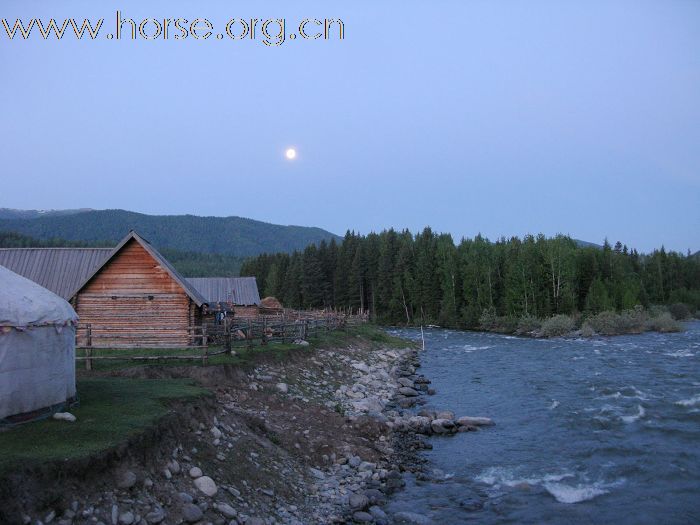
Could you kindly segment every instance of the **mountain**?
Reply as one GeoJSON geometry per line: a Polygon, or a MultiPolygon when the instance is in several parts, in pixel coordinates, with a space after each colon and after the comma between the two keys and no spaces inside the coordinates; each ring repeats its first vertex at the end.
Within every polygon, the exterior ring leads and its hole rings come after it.
{"type": "Polygon", "coordinates": [[[324,240],[339,239],[339,237],[320,228],[276,225],[239,217],[202,217],[190,215],[166,216],[147,215],[121,210],[90,210],[65,214],[53,212],[48,214],[32,215],[29,211],[29,218],[0,218],[0,231],[20,233],[40,240],[61,239],[78,242],[115,244],[132,229],[136,231],[159,249],[169,249],[184,252],[207,253],[246,257],[263,253],[290,252],[324,240]]]}
{"type": "Polygon", "coordinates": [[[0,219],[32,219],[40,217],[71,215],[88,211],[92,211],[91,209],[87,209],[51,210],[24,210],[8,208],[0,208],[0,219]]]}

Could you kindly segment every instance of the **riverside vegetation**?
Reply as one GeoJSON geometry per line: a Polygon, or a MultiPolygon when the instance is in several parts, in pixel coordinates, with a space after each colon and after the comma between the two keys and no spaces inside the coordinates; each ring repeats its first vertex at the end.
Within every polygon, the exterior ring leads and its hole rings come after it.
{"type": "Polygon", "coordinates": [[[676,320],[691,316],[700,310],[700,254],[668,252],[663,247],[648,254],[641,254],[618,242],[614,246],[606,241],[602,247],[581,243],[561,234],[548,239],[545,235],[505,238],[492,242],[481,236],[455,243],[449,234],[437,234],[427,228],[418,235],[391,230],[363,235],[348,232],[338,245],[333,241],[309,246],[303,251],[262,255],[244,262],[240,275],[256,276],[262,293],[280,298],[286,306],[300,308],[325,307],[369,310],[373,319],[382,324],[436,324],[451,328],[491,330],[506,333],[560,335],[580,328],[585,333],[627,333],[648,330],[674,331],[679,328],[676,320]]]}

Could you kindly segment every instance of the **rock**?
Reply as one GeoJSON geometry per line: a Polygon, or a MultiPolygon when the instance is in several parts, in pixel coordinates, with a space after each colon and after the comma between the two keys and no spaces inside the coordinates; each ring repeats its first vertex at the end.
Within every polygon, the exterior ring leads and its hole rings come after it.
{"type": "Polygon", "coordinates": [[[431,525],[431,520],[425,516],[417,513],[409,512],[400,512],[393,515],[395,525],[431,525]]]}
{"type": "Polygon", "coordinates": [[[454,412],[450,411],[441,411],[436,414],[436,418],[434,419],[443,419],[454,420],[455,416],[454,412]]]}
{"type": "Polygon", "coordinates": [[[217,505],[217,510],[221,513],[228,518],[235,518],[238,514],[236,510],[228,504],[224,503],[221,503],[217,505]]]}
{"type": "Polygon", "coordinates": [[[117,525],[118,521],[119,514],[119,510],[117,505],[113,505],[111,511],[111,519],[112,525],[117,525]]]}
{"type": "Polygon", "coordinates": [[[358,511],[353,514],[353,519],[355,522],[362,523],[371,523],[374,521],[374,517],[370,514],[366,512],[362,511],[358,511]]]}
{"type": "Polygon", "coordinates": [[[132,471],[129,470],[122,472],[119,476],[117,480],[117,487],[124,490],[132,488],[136,484],[137,480],[137,475],[132,471]]]}
{"type": "Polygon", "coordinates": [[[356,511],[363,510],[368,507],[369,503],[368,497],[362,494],[352,494],[349,498],[349,505],[351,509],[356,511]]]}
{"type": "Polygon", "coordinates": [[[201,477],[202,477],[203,474],[202,470],[198,467],[192,467],[189,471],[189,473],[190,477],[195,479],[201,477]]]}
{"type": "Polygon", "coordinates": [[[132,525],[134,522],[134,516],[132,512],[128,511],[120,515],[118,521],[120,525],[132,525]]]}
{"type": "Polygon", "coordinates": [[[215,483],[210,477],[206,476],[202,476],[194,480],[195,485],[201,492],[210,497],[213,497],[219,491],[215,483]]]}
{"type": "Polygon", "coordinates": [[[387,520],[387,516],[385,512],[378,506],[374,505],[369,508],[369,511],[372,516],[377,520],[387,520]]]}
{"type": "Polygon", "coordinates": [[[147,514],[146,514],[145,518],[148,523],[156,524],[160,523],[165,519],[166,515],[164,509],[157,507],[147,514]]]}
{"type": "Polygon", "coordinates": [[[245,525],[266,525],[266,521],[261,518],[254,517],[250,518],[249,518],[245,521],[245,525]]]}
{"type": "Polygon", "coordinates": [[[181,472],[181,468],[179,464],[176,460],[169,461],[168,468],[172,474],[178,474],[181,472]]]}
{"type": "Polygon", "coordinates": [[[465,416],[459,418],[456,423],[461,426],[486,426],[495,425],[492,419],[484,417],[471,417],[465,416]]]}
{"type": "Polygon", "coordinates": [[[355,363],[351,365],[351,366],[355,369],[366,374],[369,373],[370,370],[368,365],[364,363],[355,363]]]}
{"type": "Polygon", "coordinates": [[[53,419],[62,421],[71,422],[75,422],[77,419],[74,415],[68,412],[59,412],[54,414],[53,415],[53,419]]]}
{"type": "Polygon", "coordinates": [[[190,494],[183,492],[182,492],[178,494],[178,496],[179,500],[184,504],[192,503],[194,499],[190,494]]]}
{"type": "Polygon", "coordinates": [[[312,476],[316,478],[317,479],[322,480],[326,478],[325,474],[321,471],[315,468],[310,468],[309,470],[312,476]]]}
{"type": "Polygon", "coordinates": [[[220,429],[215,426],[210,429],[210,431],[211,433],[215,439],[220,439],[222,436],[223,435],[220,429]]]}
{"type": "Polygon", "coordinates": [[[45,516],[44,521],[47,524],[51,523],[55,518],[56,516],[56,512],[52,510],[45,516]]]}
{"type": "Polygon", "coordinates": [[[400,399],[397,402],[400,407],[405,409],[410,408],[416,405],[417,401],[417,397],[404,397],[400,399]]]}
{"type": "Polygon", "coordinates": [[[276,388],[280,393],[287,394],[289,389],[287,384],[285,383],[277,383],[276,386],[276,388]]]}
{"type": "Polygon", "coordinates": [[[309,346],[309,342],[301,339],[296,339],[293,343],[293,344],[301,346],[309,346]]]}
{"type": "Polygon", "coordinates": [[[189,523],[195,523],[202,519],[203,513],[201,509],[197,506],[191,503],[185,504],[182,508],[182,516],[185,521],[189,523]]]}
{"type": "Polygon", "coordinates": [[[361,463],[361,459],[357,456],[351,456],[353,457],[349,458],[348,463],[351,467],[355,468],[359,466],[361,463]]]}
{"type": "Polygon", "coordinates": [[[386,503],[386,498],[384,494],[380,490],[376,489],[366,489],[364,494],[368,499],[370,505],[374,506],[386,503]]]}
{"type": "Polygon", "coordinates": [[[414,431],[418,433],[425,434],[429,434],[431,430],[431,418],[424,416],[414,416],[408,419],[408,423],[409,427],[414,431]]]}
{"type": "Polygon", "coordinates": [[[431,428],[434,432],[438,434],[442,434],[450,432],[455,426],[454,421],[447,419],[442,419],[438,418],[431,422],[431,428]]]}
{"type": "Polygon", "coordinates": [[[401,395],[408,397],[415,397],[419,395],[418,391],[412,388],[406,387],[402,387],[398,389],[398,391],[401,395]]]}
{"type": "Polygon", "coordinates": [[[415,385],[413,381],[407,378],[401,378],[397,379],[398,384],[399,384],[403,387],[414,388],[415,385]]]}

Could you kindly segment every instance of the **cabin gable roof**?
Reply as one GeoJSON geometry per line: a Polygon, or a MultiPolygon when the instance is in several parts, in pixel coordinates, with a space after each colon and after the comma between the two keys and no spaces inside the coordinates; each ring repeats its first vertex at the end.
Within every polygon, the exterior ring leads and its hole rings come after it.
{"type": "Polygon", "coordinates": [[[119,252],[132,240],[138,243],[170,276],[184,291],[195,304],[200,307],[207,302],[203,296],[199,293],[195,287],[179,274],[169,261],[162,256],[148,241],[144,239],[132,230],[111,252],[107,258],[77,285],[69,297],[73,297],[79,293],[119,252]]]}

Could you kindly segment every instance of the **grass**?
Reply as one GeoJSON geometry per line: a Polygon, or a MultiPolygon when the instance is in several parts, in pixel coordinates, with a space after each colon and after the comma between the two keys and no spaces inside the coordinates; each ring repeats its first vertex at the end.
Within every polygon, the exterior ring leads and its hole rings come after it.
{"type": "MultiPolygon", "coordinates": [[[[345,347],[351,345],[355,338],[360,338],[378,347],[404,348],[414,343],[390,335],[375,325],[363,324],[344,331],[320,331],[308,340],[310,346],[302,346],[288,343],[271,342],[262,346],[258,340],[251,347],[239,342],[234,346],[236,356],[226,353],[208,357],[206,364],[210,366],[225,365],[252,365],[262,358],[267,359],[283,360],[293,354],[323,347],[345,347]]],[[[93,349],[93,356],[127,357],[132,356],[198,356],[202,353],[201,349],[165,348],[146,349],[146,348],[132,350],[128,349],[93,349]]],[[[101,360],[97,359],[93,361],[93,371],[107,371],[139,366],[202,366],[202,360],[188,360],[182,359],[145,361],[115,360],[101,360]]],[[[84,369],[84,361],[78,361],[77,365],[80,375],[84,369]]],[[[210,353],[219,352],[222,348],[213,346],[208,349],[210,353]]],[[[76,355],[85,356],[85,350],[77,350],[76,355]]]]}
{"type": "Polygon", "coordinates": [[[53,461],[79,459],[120,444],[149,427],[168,412],[168,401],[179,399],[193,399],[209,394],[207,390],[196,386],[187,380],[152,380],[108,378],[79,379],[77,387],[81,405],[70,411],[77,417],[77,422],[71,423],[49,419],[23,424],[0,433],[0,474],[19,465],[25,466],[53,461]]]}
{"type": "MultiPolygon", "coordinates": [[[[210,394],[208,390],[194,385],[190,380],[151,380],[91,376],[81,361],[77,364],[79,372],[78,389],[80,406],[70,411],[77,417],[77,422],[69,423],[50,419],[28,423],[0,432],[0,475],[18,466],[32,466],[47,462],[80,459],[121,444],[147,429],[168,412],[168,402],[175,400],[190,400],[210,394]]],[[[405,348],[413,343],[390,335],[376,325],[363,325],[343,331],[320,332],[309,340],[309,346],[274,343],[249,347],[236,347],[236,355],[223,354],[209,358],[208,365],[251,365],[262,359],[284,360],[298,353],[305,353],[320,348],[349,347],[359,338],[375,347],[405,348]]],[[[135,366],[201,365],[201,361],[159,361],[95,360],[92,368],[97,371],[106,371],[135,366]]],[[[130,350],[116,349],[95,350],[95,355],[123,356],[132,355],[197,355],[194,349],[159,349],[130,350]]]]}

